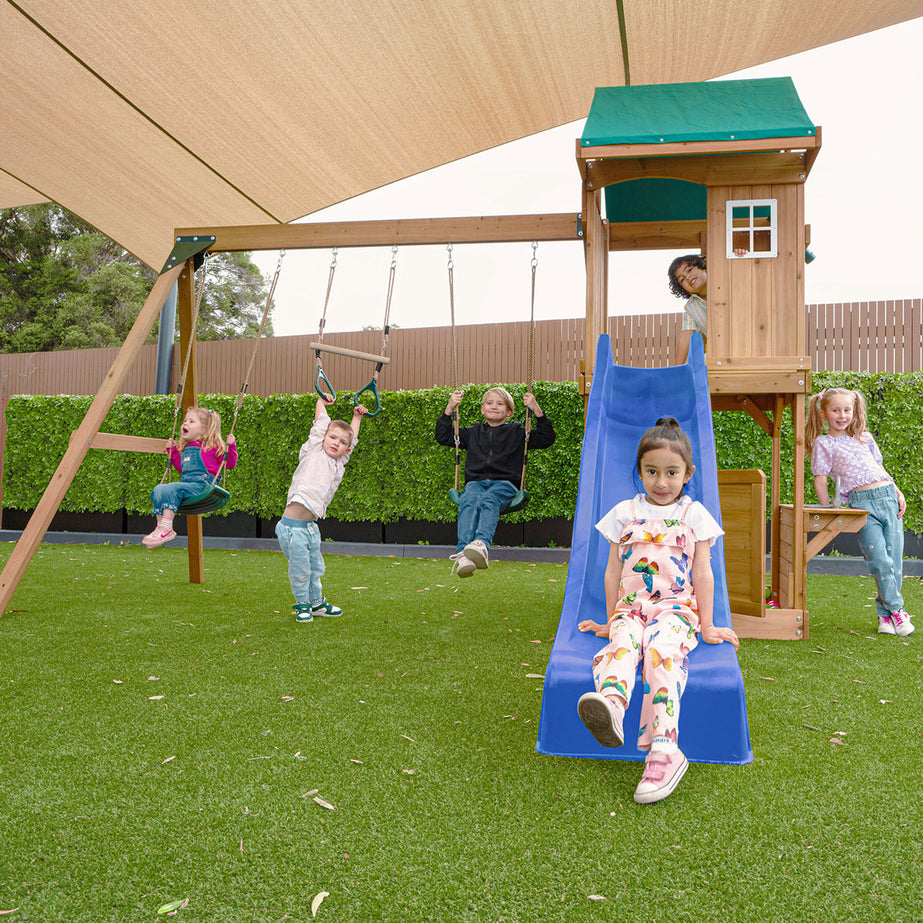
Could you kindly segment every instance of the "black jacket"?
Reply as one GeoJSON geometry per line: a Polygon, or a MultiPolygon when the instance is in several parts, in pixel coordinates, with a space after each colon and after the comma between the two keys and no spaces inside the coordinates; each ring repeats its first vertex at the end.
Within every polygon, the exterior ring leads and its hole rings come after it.
{"type": "MultiPolygon", "coordinates": [[[[519,487],[522,475],[525,440],[525,427],[517,422],[509,422],[496,426],[483,421],[472,426],[459,428],[459,446],[467,452],[465,464],[465,481],[490,480],[507,480],[519,487]]],[[[529,438],[529,450],[547,448],[554,443],[556,436],[553,426],[547,416],[535,417],[529,438]]],[[[435,424],[435,438],[440,444],[451,447],[455,446],[452,415],[442,414],[435,424]]]]}

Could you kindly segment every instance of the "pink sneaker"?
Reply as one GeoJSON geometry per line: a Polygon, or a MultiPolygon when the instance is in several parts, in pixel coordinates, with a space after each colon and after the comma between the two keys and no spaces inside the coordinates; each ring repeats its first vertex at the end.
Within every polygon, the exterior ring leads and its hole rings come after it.
{"type": "Polygon", "coordinates": [[[176,538],[176,532],[171,528],[165,531],[158,527],[153,531],[142,539],[142,544],[149,549],[153,549],[169,542],[176,538]]]}
{"type": "Polygon", "coordinates": [[[891,615],[886,615],[878,617],[878,633],[883,634],[894,635],[896,634],[894,622],[891,615]]]}
{"type": "Polygon", "coordinates": [[[587,692],[580,697],[577,706],[578,714],[584,724],[596,740],[603,746],[612,748],[621,747],[624,741],[623,726],[623,716],[619,709],[603,694],[596,692],[587,692]]]}
{"type": "Polygon", "coordinates": [[[655,803],[667,797],[676,787],[688,768],[688,762],[682,752],[678,749],[670,753],[659,751],[653,751],[646,757],[644,773],[641,780],[634,793],[634,802],[641,804],[655,803]]]}
{"type": "Polygon", "coordinates": [[[893,633],[899,636],[906,636],[914,632],[915,628],[912,623],[909,615],[905,610],[901,609],[891,613],[891,619],[894,629],[893,633]]]}

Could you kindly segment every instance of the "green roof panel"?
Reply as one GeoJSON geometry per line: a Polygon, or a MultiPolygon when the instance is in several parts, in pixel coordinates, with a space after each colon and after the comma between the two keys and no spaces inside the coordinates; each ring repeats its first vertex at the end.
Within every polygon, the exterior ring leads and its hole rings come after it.
{"type": "Polygon", "coordinates": [[[688,220],[706,219],[707,214],[707,190],[705,186],[682,180],[659,178],[642,178],[611,184],[604,189],[607,220],[612,223],[688,220]]]}
{"type": "Polygon", "coordinates": [[[672,143],[685,141],[726,140],[815,136],[816,129],[803,107],[791,77],[597,88],[581,139],[581,146],[672,143]]]}

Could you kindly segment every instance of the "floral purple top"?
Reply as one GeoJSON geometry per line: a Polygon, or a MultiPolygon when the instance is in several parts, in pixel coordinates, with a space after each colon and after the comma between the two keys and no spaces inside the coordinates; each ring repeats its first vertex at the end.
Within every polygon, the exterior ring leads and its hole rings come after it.
{"type": "Polygon", "coordinates": [[[859,438],[844,436],[835,438],[827,434],[821,435],[814,443],[811,460],[811,467],[813,475],[831,477],[836,481],[838,502],[844,506],[848,501],[848,495],[851,490],[879,481],[894,481],[883,467],[883,457],[871,433],[866,432],[859,438]]]}

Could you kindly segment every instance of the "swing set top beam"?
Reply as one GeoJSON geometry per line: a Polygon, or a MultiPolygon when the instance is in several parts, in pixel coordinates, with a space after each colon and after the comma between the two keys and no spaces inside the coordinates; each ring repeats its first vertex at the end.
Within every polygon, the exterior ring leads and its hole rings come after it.
{"type": "Polygon", "coordinates": [[[212,252],[276,250],[404,245],[516,242],[527,241],[579,241],[583,239],[583,226],[579,213],[554,213],[548,214],[412,219],[346,222],[329,222],[176,229],[176,236],[213,236],[216,240],[208,249],[212,252]]]}

